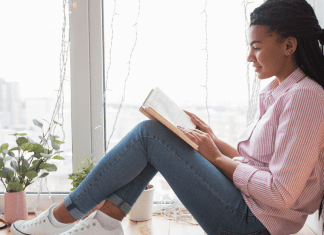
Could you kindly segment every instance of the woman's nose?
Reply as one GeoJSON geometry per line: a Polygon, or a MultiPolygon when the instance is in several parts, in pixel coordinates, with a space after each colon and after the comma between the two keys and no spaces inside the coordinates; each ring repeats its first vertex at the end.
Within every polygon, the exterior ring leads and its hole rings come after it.
{"type": "Polygon", "coordinates": [[[255,59],[251,49],[250,48],[249,53],[247,57],[247,62],[253,62],[255,59]]]}

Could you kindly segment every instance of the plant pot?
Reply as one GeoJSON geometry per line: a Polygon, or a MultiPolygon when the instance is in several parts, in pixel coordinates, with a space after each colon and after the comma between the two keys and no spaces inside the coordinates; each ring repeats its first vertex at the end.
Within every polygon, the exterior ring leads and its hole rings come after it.
{"type": "Polygon", "coordinates": [[[153,208],[153,202],[154,192],[155,188],[153,186],[152,188],[144,190],[138,199],[133,206],[129,214],[129,219],[130,219],[134,221],[144,221],[149,220],[152,218],[153,208]]]}
{"type": "Polygon", "coordinates": [[[7,223],[11,224],[16,221],[19,220],[26,220],[28,217],[27,205],[26,200],[26,193],[25,191],[22,191],[18,192],[5,192],[4,195],[4,219],[7,223]]]}

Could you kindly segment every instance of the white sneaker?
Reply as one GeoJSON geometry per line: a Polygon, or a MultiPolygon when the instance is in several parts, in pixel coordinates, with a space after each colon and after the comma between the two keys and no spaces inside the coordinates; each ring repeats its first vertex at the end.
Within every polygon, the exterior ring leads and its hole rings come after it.
{"type": "Polygon", "coordinates": [[[94,218],[97,212],[98,211],[95,211],[85,219],[84,220],[80,220],[74,227],[69,230],[65,232],[60,234],[61,235],[69,235],[73,234],[82,235],[87,235],[91,234],[100,235],[124,235],[123,229],[121,225],[116,228],[112,230],[107,230],[102,227],[98,220],[94,218]]]}
{"type": "Polygon", "coordinates": [[[67,225],[67,226],[60,228],[54,227],[50,221],[48,217],[49,213],[49,210],[57,206],[57,203],[54,203],[49,209],[45,211],[40,214],[35,218],[31,220],[20,220],[13,223],[12,224],[10,230],[12,235],[27,235],[25,234],[32,235],[50,235],[59,234],[68,230],[73,227],[76,223],[72,223],[67,225]]]}

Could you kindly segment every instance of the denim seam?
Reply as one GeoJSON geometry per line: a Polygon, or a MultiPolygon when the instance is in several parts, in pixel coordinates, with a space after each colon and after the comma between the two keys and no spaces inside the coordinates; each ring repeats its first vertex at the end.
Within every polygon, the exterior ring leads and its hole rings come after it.
{"type": "Polygon", "coordinates": [[[127,191],[125,198],[124,196],[122,200],[125,202],[128,196],[133,188],[135,184],[138,180],[138,177],[136,177],[133,181],[132,186],[131,184],[127,191]]]}
{"type": "Polygon", "coordinates": [[[148,136],[144,136],[142,137],[149,138],[150,138],[156,141],[162,145],[170,152],[185,166],[198,178],[203,182],[212,193],[220,199],[223,203],[231,208],[236,213],[248,218],[255,218],[255,216],[248,216],[237,211],[230,205],[226,203],[223,199],[212,190],[209,185],[205,182],[187,166],[184,162],[180,160],[176,154],[175,154],[166,146],[160,141],[154,138],[155,137],[148,136]]]}

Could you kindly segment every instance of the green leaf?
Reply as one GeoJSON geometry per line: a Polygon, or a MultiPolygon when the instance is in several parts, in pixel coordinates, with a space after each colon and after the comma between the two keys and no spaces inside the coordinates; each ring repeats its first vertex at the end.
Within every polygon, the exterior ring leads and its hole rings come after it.
{"type": "Polygon", "coordinates": [[[33,119],[33,123],[37,126],[41,128],[43,127],[43,123],[35,119],[33,119]]]}
{"type": "Polygon", "coordinates": [[[15,154],[11,151],[9,151],[8,154],[9,156],[14,157],[15,157],[15,154]]]}
{"type": "Polygon", "coordinates": [[[39,167],[39,169],[44,169],[50,164],[46,163],[41,163],[39,167]]]}
{"type": "Polygon", "coordinates": [[[44,151],[44,149],[42,145],[38,144],[33,144],[33,149],[34,153],[43,153],[44,151]]]}
{"type": "Polygon", "coordinates": [[[11,160],[10,165],[16,172],[19,172],[19,167],[17,162],[16,161],[12,161],[11,160]]]}
{"type": "Polygon", "coordinates": [[[52,164],[48,164],[45,168],[45,170],[49,172],[53,171],[57,171],[57,169],[56,165],[52,164]]]}
{"type": "Polygon", "coordinates": [[[42,156],[41,157],[40,153],[35,153],[34,156],[35,158],[40,159],[42,156]]]}
{"type": "Polygon", "coordinates": [[[39,137],[45,145],[46,143],[47,145],[47,141],[44,137],[40,136],[39,137]]]}
{"type": "Polygon", "coordinates": [[[54,154],[65,152],[63,151],[55,151],[54,154]]]}
{"type": "Polygon", "coordinates": [[[7,191],[10,192],[18,192],[23,191],[23,185],[19,182],[10,182],[7,187],[7,191]]]}
{"type": "Polygon", "coordinates": [[[30,143],[25,143],[21,145],[21,149],[24,151],[32,152],[34,148],[34,144],[30,143]]]}
{"type": "Polygon", "coordinates": [[[32,165],[38,165],[40,161],[41,160],[34,160],[32,163],[32,165]]]}
{"type": "Polygon", "coordinates": [[[22,148],[18,147],[15,147],[9,150],[10,151],[20,150],[22,148]]]}
{"type": "Polygon", "coordinates": [[[24,143],[28,143],[28,140],[24,137],[20,137],[16,140],[16,144],[17,143],[19,147],[23,145],[24,143]]]}
{"type": "Polygon", "coordinates": [[[58,140],[53,141],[59,145],[64,144],[66,142],[62,142],[58,140]]]}
{"type": "Polygon", "coordinates": [[[58,150],[60,149],[59,143],[58,145],[55,141],[56,140],[52,141],[51,142],[53,149],[58,150]]]}
{"type": "Polygon", "coordinates": [[[28,171],[28,169],[30,166],[29,162],[25,159],[22,159],[22,164],[23,170],[24,172],[28,171]]]}
{"type": "Polygon", "coordinates": [[[4,167],[3,169],[7,176],[7,177],[12,178],[14,175],[14,171],[10,168],[4,167]]]}
{"type": "Polygon", "coordinates": [[[11,181],[14,182],[18,182],[20,180],[15,176],[11,178],[11,181]]]}
{"type": "Polygon", "coordinates": [[[26,174],[26,175],[29,179],[33,179],[33,178],[37,177],[38,173],[35,171],[28,171],[26,174]]]}
{"type": "Polygon", "coordinates": [[[8,154],[9,153],[8,149],[4,149],[1,151],[5,154],[8,154]]]}
{"type": "Polygon", "coordinates": [[[4,170],[0,170],[0,177],[2,178],[6,178],[7,176],[6,172],[4,170]]]}
{"type": "Polygon", "coordinates": [[[57,155],[52,158],[53,159],[62,160],[66,160],[61,156],[57,155]]]}
{"type": "Polygon", "coordinates": [[[61,126],[63,125],[57,122],[58,121],[53,120],[54,123],[59,125],[61,126]]]}
{"type": "Polygon", "coordinates": [[[4,149],[8,149],[9,145],[8,143],[4,143],[6,144],[2,144],[0,147],[0,154],[4,149]]]}
{"type": "Polygon", "coordinates": [[[55,136],[54,136],[50,134],[49,136],[51,141],[54,141],[55,140],[55,136]]]}
{"type": "Polygon", "coordinates": [[[41,175],[39,178],[44,178],[45,177],[50,173],[47,172],[45,172],[42,174],[41,175]]]}
{"type": "Polygon", "coordinates": [[[5,164],[4,160],[5,159],[0,157],[0,168],[3,168],[4,166],[4,162],[5,164]]]}
{"type": "Polygon", "coordinates": [[[40,153],[42,157],[47,158],[45,159],[49,159],[53,156],[50,154],[40,153]]]}

